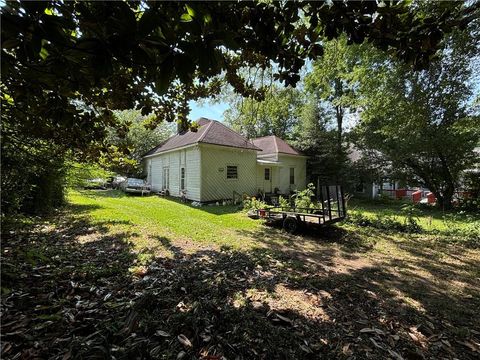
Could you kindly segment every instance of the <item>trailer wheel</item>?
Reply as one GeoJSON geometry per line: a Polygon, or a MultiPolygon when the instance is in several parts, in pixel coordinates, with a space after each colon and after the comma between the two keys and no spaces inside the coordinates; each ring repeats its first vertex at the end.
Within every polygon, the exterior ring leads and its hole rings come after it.
{"type": "Polygon", "coordinates": [[[283,229],[286,231],[291,234],[296,234],[299,229],[299,224],[296,218],[292,217],[286,217],[283,222],[283,229]]]}

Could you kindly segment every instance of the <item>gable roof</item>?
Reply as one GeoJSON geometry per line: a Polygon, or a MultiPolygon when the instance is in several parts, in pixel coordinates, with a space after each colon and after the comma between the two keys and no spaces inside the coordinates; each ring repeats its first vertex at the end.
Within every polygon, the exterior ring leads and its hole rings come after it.
{"type": "Polygon", "coordinates": [[[274,135],[270,135],[272,136],[267,136],[254,139],[252,141],[254,145],[261,149],[261,153],[259,155],[280,153],[292,155],[304,155],[295,149],[282,139],[274,135]]]}
{"type": "Polygon", "coordinates": [[[177,134],[171,137],[146,153],[144,157],[160,153],[182,147],[199,143],[204,143],[239,148],[249,149],[258,151],[260,149],[247,139],[218,121],[205,118],[201,118],[197,120],[199,127],[196,132],[189,130],[185,132],[177,134]]]}

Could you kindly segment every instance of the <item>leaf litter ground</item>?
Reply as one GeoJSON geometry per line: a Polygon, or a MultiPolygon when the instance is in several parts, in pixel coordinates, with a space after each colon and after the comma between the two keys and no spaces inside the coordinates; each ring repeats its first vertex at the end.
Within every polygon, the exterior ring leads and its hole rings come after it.
{"type": "Polygon", "coordinates": [[[2,237],[2,359],[105,359],[314,359],[323,358],[358,359],[474,359],[480,357],[478,250],[438,245],[431,239],[399,239],[391,234],[367,232],[353,228],[334,228],[317,237],[290,237],[274,229],[257,230],[249,235],[257,239],[260,246],[240,249],[162,238],[157,239],[163,248],[142,262],[133,240],[140,235],[133,232],[112,232],[112,223],[91,222],[87,215],[64,211],[47,221],[41,220],[24,227],[6,231],[2,237]],[[395,244],[395,251],[385,243],[395,244]]]}

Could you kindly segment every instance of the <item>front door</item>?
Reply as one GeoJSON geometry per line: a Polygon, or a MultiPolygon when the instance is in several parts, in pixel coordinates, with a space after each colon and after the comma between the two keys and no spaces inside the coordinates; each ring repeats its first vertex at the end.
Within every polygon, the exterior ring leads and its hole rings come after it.
{"type": "Polygon", "coordinates": [[[272,193],[272,169],[271,167],[267,167],[265,168],[264,169],[264,192],[267,193],[272,193]]]}

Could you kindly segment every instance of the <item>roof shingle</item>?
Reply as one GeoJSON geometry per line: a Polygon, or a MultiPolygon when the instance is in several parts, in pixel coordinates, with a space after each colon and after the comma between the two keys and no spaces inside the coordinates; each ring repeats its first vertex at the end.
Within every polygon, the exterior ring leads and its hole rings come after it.
{"type": "Polygon", "coordinates": [[[295,149],[282,139],[274,135],[263,137],[252,139],[253,144],[262,150],[260,154],[271,154],[280,153],[294,155],[304,155],[295,149]]]}
{"type": "Polygon", "coordinates": [[[225,146],[248,149],[255,150],[261,150],[250,141],[218,121],[204,118],[197,120],[199,127],[196,132],[188,131],[174,135],[161,144],[152,149],[143,156],[147,156],[156,154],[182,147],[199,143],[204,143],[225,146]]]}

